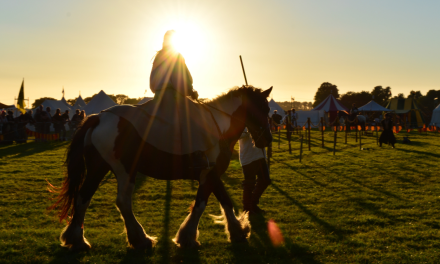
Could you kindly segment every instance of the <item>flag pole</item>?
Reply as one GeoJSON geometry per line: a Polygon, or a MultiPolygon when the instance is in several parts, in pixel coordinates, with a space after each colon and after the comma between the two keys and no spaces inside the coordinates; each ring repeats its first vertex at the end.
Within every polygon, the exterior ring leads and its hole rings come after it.
{"type": "Polygon", "coordinates": [[[248,85],[247,79],[246,76],[244,67],[242,59],[242,58],[241,54],[239,57],[240,57],[241,64],[245,80],[246,86],[248,85]]]}

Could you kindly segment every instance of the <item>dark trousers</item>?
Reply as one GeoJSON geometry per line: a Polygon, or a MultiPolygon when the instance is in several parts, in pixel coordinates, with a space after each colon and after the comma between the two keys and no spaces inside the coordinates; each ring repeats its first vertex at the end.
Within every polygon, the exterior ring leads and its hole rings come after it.
{"type": "Polygon", "coordinates": [[[259,200],[266,188],[270,185],[271,181],[267,164],[264,158],[255,161],[242,167],[245,180],[244,180],[242,184],[243,188],[243,206],[245,211],[251,211],[259,202],[259,200]]]}

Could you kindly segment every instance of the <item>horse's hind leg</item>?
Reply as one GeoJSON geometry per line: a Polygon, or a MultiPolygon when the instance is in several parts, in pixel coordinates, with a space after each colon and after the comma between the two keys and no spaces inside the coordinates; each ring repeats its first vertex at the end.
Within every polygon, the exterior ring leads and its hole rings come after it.
{"type": "Polygon", "coordinates": [[[123,165],[119,163],[114,165],[113,168],[116,168],[115,172],[118,182],[118,193],[116,203],[119,210],[123,218],[125,224],[125,228],[127,235],[127,241],[132,248],[139,249],[152,248],[156,241],[156,237],[151,237],[146,234],[143,228],[140,224],[136,219],[133,213],[132,208],[132,194],[134,190],[135,184],[135,176],[130,176],[125,170],[123,165]]]}
{"type": "Polygon", "coordinates": [[[87,171],[85,179],[80,190],[74,206],[75,208],[73,217],[69,224],[62,232],[60,237],[61,245],[69,248],[72,250],[83,250],[91,248],[90,244],[84,236],[84,220],[86,211],[90,203],[92,197],[98,188],[101,181],[110,169],[109,165],[104,161],[93,146],[89,146],[84,153],[87,171]]]}
{"type": "Polygon", "coordinates": [[[225,232],[228,236],[228,240],[232,242],[245,242],[251,233],[251,226],[248,217],[248,212],[242,212],[237,218],[234,211],[232,201],[227,193],[223,183],[219,177],[213,177],[213,192],[216,197],[219,201],[221,205],[222,216],[213,216],[213,218],[217,220],[216,223],[225,224],[225,232]]]}

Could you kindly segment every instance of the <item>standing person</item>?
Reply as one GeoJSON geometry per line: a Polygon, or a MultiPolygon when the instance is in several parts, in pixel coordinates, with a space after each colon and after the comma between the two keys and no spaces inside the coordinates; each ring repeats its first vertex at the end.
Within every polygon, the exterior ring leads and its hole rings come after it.
{"type": "Polygon", "coordinates": [[[82,110],[79,116],[80,120],[81,121],[85,119],[86,115],[85,111],[83,110],[82,110]]]}
{"type": "Polygon", "coordinates": [[[59,135],[59,139],[60,141],[65,140],[66,135],[66,131],[65,129],[63,116],[61,114],[61,110],[58,108],[52,118],[53,125],[54,127],[55,133],[59,135]]]}
{"type": "Polygon", "coordinates": [[[45,134],[49,135],[51,131],[50,129],[52,124],[52,118],[51,109],[50,107],[46,107],[47,119],[45,126],[45,134]]]}
{"type": "Polygon", "coordinates": [[[357,116],[359,111],[358,108],[357,109],[355,102],[354,104],[353,102],[352,107],[350,110],[350,121],[354,121],[356,117],[357,116]]]}
{"type": "Polygon", "coordinates": [[[68,123],[70,126],[70,119],[69,115],[70,111],[69,110],[65,110],[65,112],[61,115],[62,119],[62,125],[63,123],[61,130],[62,131],[64,131],[64,136],[63,140],[66,141],[67,139],[67,135],[66,137],[67,132],[65,128],[65,124],[68,123]]]}
{"type": "Polygon", "coordinates": [[[70,124],[70,129],[71,131],[76,130],[76,129],[81,121],[80,115],[80,111],[81,110],[77,109],[76,108],[75,113],[72,117],[70,124]]]}
{"type": "Polygon", "coordinates": [[[278,126],[281,124],[282,116],[276,112],[278,111],[276,110],[273,111],[272,119],[275,124],[275,131],[278,131],[278,126]]]}
{"type": "Polygon", "coordinates": [[[389,144],[393,147],[391,148],[395,148],[396,139],[393,132],[393,128],[394,124],[391,118],[391,114],[387,113],[386,115],[385,113],[385,118],[381,123],[383,130],[381,134],[379,139],[380,147],[382,147],[382,143],[389,144]]]}
{"type": "Polygon", "coordinates": [[[243,210],[247,211],[251,214],[260,213],[266,213],[258,206],[260,198],[268,186],[270,185],[271,181],[268,168],[266,161],[266,154],[264,148],[263,150],[255,147],[249,133],[246,127],[239,140],[239,145],[240,161],[244,176],[244,181],[242,182],[243,192],[243,210]]]}

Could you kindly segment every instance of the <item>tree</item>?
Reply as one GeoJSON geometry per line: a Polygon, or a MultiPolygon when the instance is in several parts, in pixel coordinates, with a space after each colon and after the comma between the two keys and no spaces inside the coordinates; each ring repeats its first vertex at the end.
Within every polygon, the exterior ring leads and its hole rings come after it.
{"type": "Polygon", "coordinates": [[[36,99],[32,105],[32,107],[33,109],[39,106],[46,100],[57,100],[54,98],[48,97],[44,97],[42,98],[36,99]]]}
{"type": "Polygon", "coordinates": [[[70,99],[66,100],[68,104],[72,106],[76,103],[77,99],[77,98],[73,99],[70,99]]]}
{"type": "Polygon", "coordinates": [[[120,105],[124,104],[124,103],[128,98],[128,96],[127,95],[119,94],[115,96],[116,98],[116,103],[120,105]]]}
{"type": "Polygon", "coordinates": [[[417,91],[411,90],[408,96],[408,98],[412,98],[416,100],[416,101],[421,97],[423,96],[420,91],[417,91]]]}
{"type": "Polygon", "coordinates": [[[351,107],[353,103],[355,103],[357,107],[363,106],[364,105],[371,101],[372,96],[369,92],[365,91],[360,91],[362,92],[348,92],[345,94],[341,95],[341,96],[340,100],[342,104],[350,108],[351,107]]]}
{"type": "Polygon", "coordinates": [[[390,100],[392,95],[391,92],[391,88],[389,87],[384,88],[381,86],[377,86],[375,87],[374,87],[371,93],[371,94],[373,97],[372,99],[377,103],[382,106],[385,106],[389,100],[390,100]]]}
{"type": "Polygon", "coordinates": [[[134,105],[139,103],[140,100],[141,102],[142,98],[137,98],[139,99],[133,98],[129,98],[125,100],[124,103],[125,104],[129,104],[134,105]]]}
{"type": "Polygon", "coordinates": [[[321,85],[318,89],[315,95],[314,100],[313,107],[315,107],[324,100],[331,94],[337,99],[339,98],[339,91],[336,85],[334,85],[328,82],[325,82],[321,84],[321,85]]]}
{"type": "Polygon", "coordinates": [[[400,99],[405,99],[405,97],[403,93],[399,93],[398,95],[393,97],[393,99],[397,99],[395,98],[400,99]]]}

